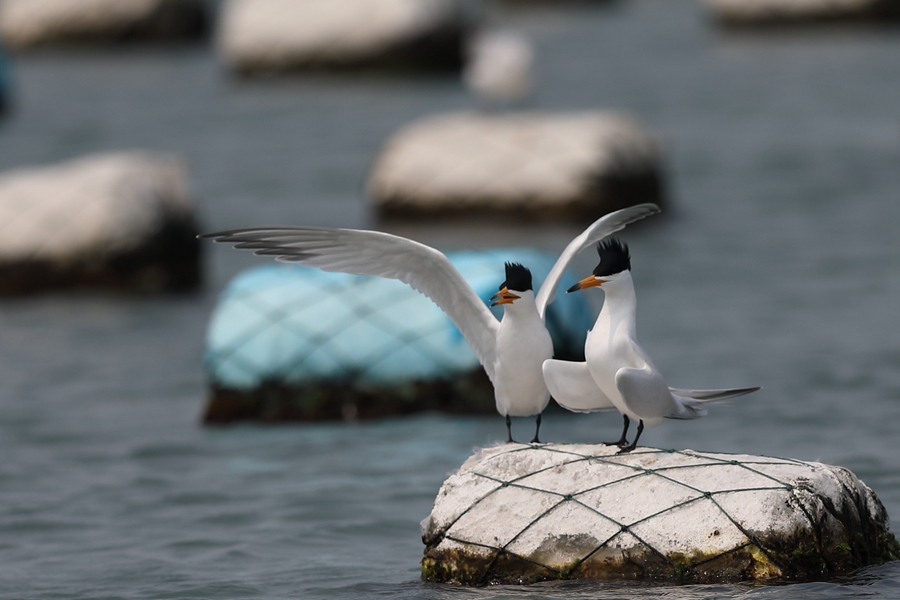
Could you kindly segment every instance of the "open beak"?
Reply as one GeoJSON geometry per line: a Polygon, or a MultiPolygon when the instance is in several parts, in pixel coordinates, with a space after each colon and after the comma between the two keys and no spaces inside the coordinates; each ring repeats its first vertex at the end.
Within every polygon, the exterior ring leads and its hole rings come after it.
{"type": "Polygon", "coordinates": [[[503,304],[512,304],[516,300],[521,297],[509,291],[508,288],[504,287],[494,295],[491,299],[492,300],[491,307],[503,304]]]}
{"type": "Polygon", "coordinates": [[[584,279],[583,279],[568,289],[567,292],[568,293],[586,289],[590,287],[595,287],[600,286],[607,281],[602,279],[597,278],[593,275],[591,275],[584,279]]]}

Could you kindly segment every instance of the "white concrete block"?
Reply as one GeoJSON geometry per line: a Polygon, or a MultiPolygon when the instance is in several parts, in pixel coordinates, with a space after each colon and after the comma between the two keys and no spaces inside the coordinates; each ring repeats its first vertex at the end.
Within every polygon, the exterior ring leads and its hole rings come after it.
{"type": "Polygon", "coordinates": [[[428,580],[469,584],[533,582],[546,579],[640,577],[686,581],[723,581],[814,577],[843,573],[862,566],[899,558],[900,547],[888,529],[888,514],[873,492],[846,469],[813,462],[757,456],[640,448],[631,453],[616,455],[617,448],[600,445],[539,445],[507,444],[479,451],[442,485],[431,515],[423,523],[423,577],[428,580]]]}
{"type": "Polygon", "coordinates": [[[94,155],[51,166],[16,169],[0,174],[0,270],[6,274],[0,292],[35,291],[45,288],[81,286],[98,276],[116,287],[114,273],[106,270],[116,261],[123,261],[121,277],[127,281],[145,264],[157,273],[154,280],[161,288],[194,286],[199,276],[197,244],[191,237],[196,234],[195,213],[183,165],[173,157],[133,152],[94,155]],[[158,262],[172,259],[176,264],[168,265],[180,274],[156,272],[168,268],[158,262]]]}
{"type": "Polygon", "coordinates": [[[57,42],[111,40],[145,37],[183,37],[197,35],[203,30],[206,18],[204,0],[1,0],[0,5],[0,37],[9,48],[16,50],[57,42]]]}
{"type": "Polygon", "coordinates": [[[420,64],[450,62],[458,68],[460,62],[461,24],[453,0],[228,0],[222,5],[217,35],[218,52],[230,67],[241,73],[284,71],[295,69],[355,66],[384,63],[399,63],[420,64]]]}
{"type": "Polygon", "coordinates": [[[452,113],[423,119],[400,130],[385,143],[371,170],[367,186],[370,201],[384,214],[430,214],[480,212],[566,217],[574,215],[595,217],[631,204],[660,201],[661,153],[657,137],[626,115],[600,112],[549,114],[529,112],[500,114],[452,113]]]}

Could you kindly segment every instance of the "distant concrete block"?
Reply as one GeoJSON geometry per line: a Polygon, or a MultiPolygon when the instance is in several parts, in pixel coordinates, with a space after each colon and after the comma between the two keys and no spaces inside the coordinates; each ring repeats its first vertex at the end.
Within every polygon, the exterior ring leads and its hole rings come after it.
{"type": "Polygon", "coordinates": [[[282,72],[291,70],[372,67],[431,69],[460,69],[462,62],[463,23],[453,0],[227,0],[222,7],[217,35],[219,54],[233,70],[242,74],[282,72]]]}
{"type": "Polygon", "coordinates": [[[715,19],[723,25],[732,26],[753,26],[798,24],[820,22],[900,20],[900,3],[896,0],[704,0],[715,19]]]}
{"type": "Polygon", "coordinates": [[[72,288],[104,288],[154,292],[187,290],[196,287],[200,282],[199,244],[194,209],[187,187],[186,175],[180,162],[174,158],[134,152],[91,156],[49,167],[17,169],[0,174],[0,296],[72,288]]]}
{"type": "Polygon", "coordinates": [[[663,204],[661,150],[656,137],[628,116],[604,112],[548,114],[530,112],[496,114],[454,113],[423,119],[402,129],[384,144],[368,177],[368,196],[378,211],[385,215],[416,215],[493,213],[544,218],[594,218],[617,209],[645,202],[663,204]]]}
{"type": "Polygon", "coordinates": [[[0,4],[0,37],[11,50],[18,50],[57,43],[84,42],[108,42],[143,39],[172,39],[196,37],[204,32],[207,19],[204,0],[3,0],[0,4]]]}
{"type": "Polygon", "coordinates": [[[900,558],[900,546],[888,528],[888,515],[873,491],[846,469],[813,462],[757,456],[640,448],[629,454],[616,455],[617,447],[598,445],[537,445],[507,444],[479,451],[445,481],[422,528],[426,548],[421,570],[425,580],[477,585],[527,583],[544,580],[639,578],[688,582],[711,582],[749,580],[771,581],[829,576],[900,558]]]}
{"type": "Polygon", "coordinates": [[[468,43],[467,62],[463,71],[463,80],[468,88],[480,102],[488,106],[512,104],[523,101],[530,97],[534,90],[534,52],[531,44],[526,37],[514,31],[488,30],[473,36],[468,43]]]}

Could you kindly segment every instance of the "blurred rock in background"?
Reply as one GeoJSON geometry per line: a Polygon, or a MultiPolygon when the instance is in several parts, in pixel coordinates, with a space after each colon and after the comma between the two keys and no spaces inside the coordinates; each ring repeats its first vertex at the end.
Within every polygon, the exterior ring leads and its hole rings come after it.
{"type": "Polygon", "coordinates": [[[204,0],[4,0],[0,5],[0,36],[11,50],[18,51],[40,46],[71,43],[103,43],[142,40],[169,40],[199,37],[207,30],[208,17],[204,0]]]}
{"type": "Polygon", "coordinates": [[[530,112],[502,114],[451,113],[423,119],[400,130],[383,145],[368,178],[368,198],[383,216],[425,216],[482,213],[528,219],[581,219],[592,220],[617,209],[646,202],[664,205],[664,195],[660,145],[656,136],[625,114],[601,112],[545,113],[530,112]]]}
{"type": "Polygon", "coordinates": [[[191,199],[183,165],[173,157],[132,152],[89,156],[54,166],[16,169],[0,174],[0,295],[8,296],[65,289],[106,289],[142,292],[172,292],[193,290],[201,281],[200,250],[194,205],[191,199]]]}
{"type": "Polygon", "coordinates": [[[723,25],[737,27],[800,24],[822,22],[865,21],[900,20],[900,3],[896,0],[704,0],[715,20],[723,25]]]}
{"type": "Polygon", "coordinates": [[[226,0],[221,9],[217,32],[217,43],[220,56],[232,70],[242,75],[267,74],[306,69],[375,68],[430,70],[457,70],[461,68],[463,57],[464,20],[454,0],[256,0],[226,0]]]}

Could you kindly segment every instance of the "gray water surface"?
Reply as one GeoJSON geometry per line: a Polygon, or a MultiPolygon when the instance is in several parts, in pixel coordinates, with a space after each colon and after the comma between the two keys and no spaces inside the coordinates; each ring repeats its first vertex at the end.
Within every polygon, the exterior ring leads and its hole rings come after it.
{"type": "MultiPolygon", "coordinates": [[[[900,516],[900,313],[900,102],[900,29],[833,28],[737,35],[717,32],[690,0],[634,0],[603,7],[573,6],[498,13],[498,21],[524,29],[536,43],[540,84],[533,107],[550,110],[617,109],[629,111],[660,133],[666,148],[670,198],[665,217],[627,232],[639,302],[639,338],[674,387],[763,386],[763,391],[714,409],[707,418],[648,429],[641,441],[654,446],[793,457],[847,466],[875,490],[891,514],[900,516]]],[[[364,423],[207,429],[198,425],[206,389],[201,364],[204,330],[217,294],[235,273],[264,259],[221,247],[209,248],[207,291],[193,296],[156,299],[62,294],[0,302],[0,598],[805,598],[900,598],[900,566],[894,562],[838,580],[781,586],[653,586],[637,583],[559,583],[475,590],[419,582],[420,526],[442,481],[475,449],[501,441],[506,432],[500,417],[466,418],[431,415],[364,423]]],[[[378,226],[362,199],[365,174],[383,140],[402,123],[436,112],[472,106],[459,82],[443,77],[326,75],[246,82],[231,80],[205,45],[167,49],[48,51],[15,59],[16,109],[0,126],[0,168],[47,163],[95,151],[147,148],[186,157],[206,229],[257,224],[378,226]]],[[[556,252],[580,229],[577,225],[503,226],[481,223],[468,227],[434,224],[387,227],[446,249],[529,242],[556,252]]],[[[619,434],[619,417],[550,414],[541,435],[551,442],[594,442],[619,434]]],[[[588,255],[576,266],[587,275],[594,262],[588,255]]],[[[524,436],[532,425],[524,419],[513,423],[524,436]]]]}

